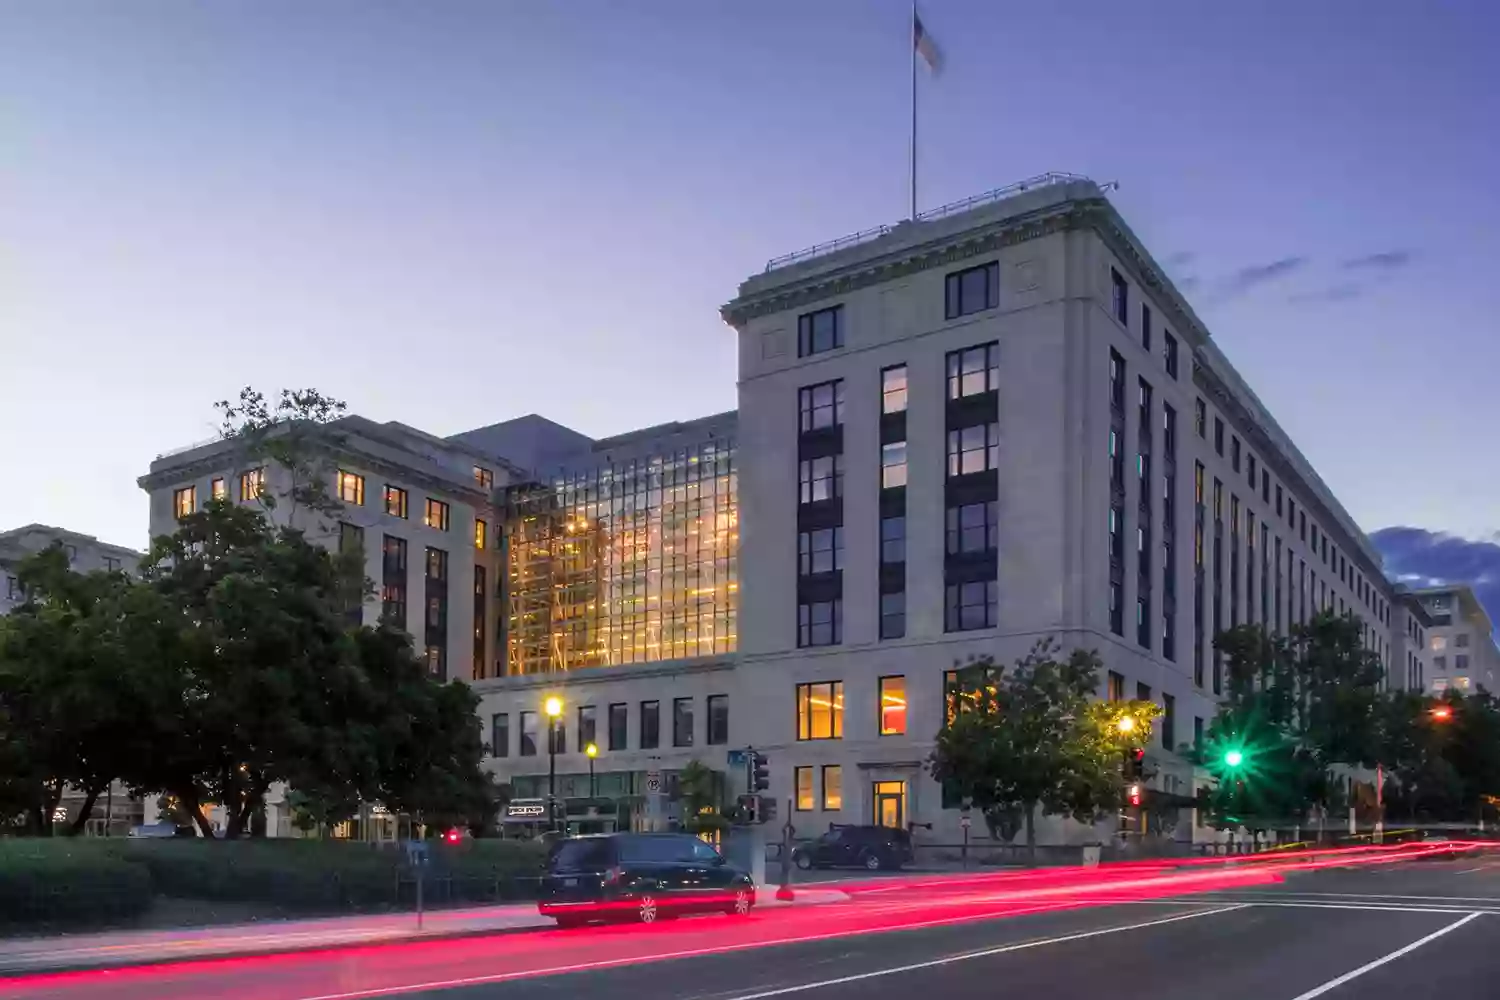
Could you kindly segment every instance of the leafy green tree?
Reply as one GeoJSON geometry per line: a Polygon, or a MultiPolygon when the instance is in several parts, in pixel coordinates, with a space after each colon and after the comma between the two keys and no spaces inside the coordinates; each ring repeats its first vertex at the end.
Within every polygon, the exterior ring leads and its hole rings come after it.
{"type": "Polygon", "coordinates": [[[682,826],[688,832],[699,834],[725,829],[730,825],[728,819],[722,815],[721,775],[695,758],[687,763],[679,773],[677,778],[678,796],[683,817],[682,826]]]}
{"type": "Polygon", "coordinates": [[[939,733],[928,766],[934,777],[981,810],[992,830],[1014,829],[1018,817],[1024,823],[1028,847],[1035,856],[1035,814],[1070,816],[1086,823],[1122,803],[1122,754],[1132,746],[1149,744],[1152,722],[1162,709],[1150,701],[1108,702],[1095,700],[1101,664],[1096,652],[1079,649],[1060,661],[1055,641],[1042,640],[1010,669],[995,664],[991,658],[978,658],[961,667],[948,721],[939,733]],[[1133,721],[1129,732],[1123,731],[1119,721],[1128,715],[1133,721]]]}
{"type": "Polygon", "coordinates": [[[298,523],[298,514],[305,511],[320,518],[336,518],[343,509],[342,502],[328,490],[336,467],[332,459],[343,439],[333,425],[347,413],[347,405],[314,389],[282,390],[274,404],[268,402],[262,393],[248,386],[242,389],[236,401],[222,400],[214,405],[221,415],[220,436],[238,444],[243,465],[272,465],[272,473],[258,500],[268,511],[284,509],[284,523],[291,528],[307,527],[298,523]]]}

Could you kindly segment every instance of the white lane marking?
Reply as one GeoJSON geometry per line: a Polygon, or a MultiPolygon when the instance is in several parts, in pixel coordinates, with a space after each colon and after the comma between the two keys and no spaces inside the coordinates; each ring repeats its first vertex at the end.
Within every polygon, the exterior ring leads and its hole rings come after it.
{"type": "Polygon", "coordinates": [[[1311,1000],[1390,962],[1400,958],[1478,918],[1482,914],[1475,912],[1468,915],[1442,928],[1392,952],[1297,996],[1292,1000],[1311,1000]]]}
{"type": "MultiPolygon", "coordinates": [[[[804,943],[853,936],[860,931],[842,931],[822,935],[777,939],[595,961],[548,968],[503,973],[300,997],[295,1000],[352,1000],[507,981],[596,970],[640,963],[698,957],[765,947],[804,943]]],[[[1249,904],[1241,904],[1194,912],[1146,922],[1009,946],[981,953],[973,953],[925,964],[932,965],[1052,943],[1057,943],[1126,930],[1142,928],[1242,909],[1249,904]]],[[[880,928],[874,932],[910,930],[985,919],[970,915],[880,928]]],[[[884,972],[851,977],[856,979],[903,970],[894,969],[884,972]]],[[[782,992],[813,987],[791,987],[782,992]]],[[[735,1000],[752,1000],[752,997],[739,997],[735,1000]]],[[[752,996],[771,996],[773,992],[752,996]]]]}
{"type": "Polygon", "coordinates": [[[1474,902],[1500,906],[1500,896],[1479,897],[1382,894],[1332,893],[1297,892],[1261,892],[1254,890],[1225,890],[1226,895],[1231,894],[1241,897],[1249,897],[1273,899],[1280,898],[1305,898],[1343,900],[1347,899],[1360,900],[1406,900],[1451,902],[1455,904],[1474,902]]]}
{"type": "Polygon", "coordinates": [[[1018,943],[954,955],[932,960],[809,983],[738,995],[732,1000],[757,1000],[879,977],[941,966],[1049,945],[1091,938],[1113,933],[1152,927],[1246,908],[1238,905],[1201,911],[1138,923],[1018,943]]]}

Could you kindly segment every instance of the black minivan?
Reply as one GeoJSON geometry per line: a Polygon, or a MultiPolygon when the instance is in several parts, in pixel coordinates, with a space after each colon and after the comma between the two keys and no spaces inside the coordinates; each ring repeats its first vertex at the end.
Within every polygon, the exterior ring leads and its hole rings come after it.
{"type": "Polygon", "coordinates": [[[913,848],[910,836],[903,830],[878,826],[835,826],[816,840],[795,848],[792,855],[794,863],[801,869],[840,867],[859,867],[869,870],[898,869],[913,859],[913,848]]]}
{"type": "Polygon", "coordinates": [[[755,901],[755,885],[748,874],[728,864],[718,852],[697,837],[685,834],[655,833],[621,833],[560,839],[552,846],[539,897],[539,913],[554,918],[562,928],[595,920],[626,919],[649,923],[662,917],[694,912],[722,912],[739,915],[748,914],[755,901]]]}

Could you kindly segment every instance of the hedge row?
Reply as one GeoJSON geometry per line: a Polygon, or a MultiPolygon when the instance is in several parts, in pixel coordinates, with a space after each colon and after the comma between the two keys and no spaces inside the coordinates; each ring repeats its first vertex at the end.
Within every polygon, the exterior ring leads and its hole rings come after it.
{"type": "Polygon", "coordinates": [[[41,932],[78,926],[124,923],[144,912],[152,904],[152,881],[149,872],[142,866],[105,852],[64,842],[28,841],[0,842],[0,925],[11,931],[21,930],[41,932]]]}

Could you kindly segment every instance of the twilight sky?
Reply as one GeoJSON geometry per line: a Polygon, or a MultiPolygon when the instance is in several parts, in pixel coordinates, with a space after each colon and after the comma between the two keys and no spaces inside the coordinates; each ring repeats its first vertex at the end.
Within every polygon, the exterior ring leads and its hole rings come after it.
{"type": "MultiPolygon", "coordinates": [[[[447,434],[533,411],[597,436],[734,406],[734,344],[716,309],[769,257],[900,217],[905,212],[909,14],[904,0],[555,0],[551,3],[341,0],[0,0],[0,529],[38,520],[144,547],[147,503],[134,481],[158,452],[213,435],[213,403],[241,387],[317,386],[364,414],[447,434]]],[[[924,208],[1052,169],[1121,182],[1116,204],[1159,259],[1168,263],[1223,348],[1360,523],[1500,540],[1500,464],[1493,456],[1500,246],[1500,5],[1490,0],[1268,0],[1254,3],[924,0],[923,20],[948,57],[944,76],[922,84],[924,208]]]]}

